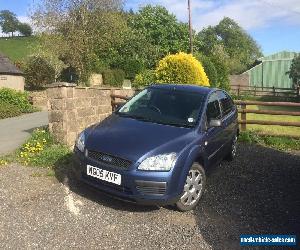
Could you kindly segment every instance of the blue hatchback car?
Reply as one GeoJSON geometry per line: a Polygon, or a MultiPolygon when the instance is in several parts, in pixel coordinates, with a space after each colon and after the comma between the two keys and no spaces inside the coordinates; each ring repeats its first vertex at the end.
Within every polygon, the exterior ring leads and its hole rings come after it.
{"type": "Polygon", "coordinates": [[[81,180],[112,196],[124,200],[143,204],[160,205],[175,204],[179,210],[184,211],[193,209],[199,201],[205,188],[207,170],[216,165],[225,158],[232,160],[236,154],[236,147],[239,130],[237,119],[237,109],[229,95],[222,90],[186,85],[161,85],[155,84],[141,91],[111,115],[103,121],[86,129],[78,136],[74,150],[77,164],[73,165],[77,177],[81,180]]]}

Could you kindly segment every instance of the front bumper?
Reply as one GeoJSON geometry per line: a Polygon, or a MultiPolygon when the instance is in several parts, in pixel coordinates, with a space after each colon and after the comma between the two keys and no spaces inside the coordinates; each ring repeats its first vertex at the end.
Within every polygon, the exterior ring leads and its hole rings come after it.
{"type": "Polygon", "coordinates": [[[156,205],[161,206],[173,204],[177,202],[181,193],[177,191],[178,187],[174,189],[174,183],[171,172],[154,172],[138,171],[135,169],[129,169],[127,170],[109,167],[92,160],[93,159],[86,158],[79,152],[75,152],[73,167],[73,171],[77,179],[93,187],[97,190],[115,198],[134,203],[145,205],[156,205]],[[87,165],[90,165],[116,173],[121,174],[122,178],[121,185],[112,184],[87,175],[87,165]]]}

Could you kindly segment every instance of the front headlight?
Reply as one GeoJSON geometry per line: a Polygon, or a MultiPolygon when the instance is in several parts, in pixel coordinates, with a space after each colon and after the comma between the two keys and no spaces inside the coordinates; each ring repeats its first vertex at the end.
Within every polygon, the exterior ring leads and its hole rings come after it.
{"type": "Polygon", "coordinates": [[[175,153],[170,153],[166,154],[163,154],[150,157],[146,159],[139,165],[138,170],[153,171],[170,171],[174,166],[177,158],[177,154],[175,153]]]}
{"type": "Polygon", "coordinates": [[[85,146],[85,135],[84,131],[82,132],[81,132],[77,138],[76,142],[75,144],[79,151],[84,152],[85,146]]]}

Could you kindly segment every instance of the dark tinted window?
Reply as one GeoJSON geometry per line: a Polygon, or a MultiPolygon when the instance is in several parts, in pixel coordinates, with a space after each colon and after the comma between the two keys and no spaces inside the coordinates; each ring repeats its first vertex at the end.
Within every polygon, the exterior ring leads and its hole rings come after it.
{"type": "Polygon", "coordinates": [[[210,121],[212,119],[219,119],[221,118],[221,114],[220,107],[217,94],[215,93],[210,96],[208,103],[206,115],[207,115],[207,120],[210,121]]]}
{"type": "Polygon", "coordinates": [[[228,96],[225,92],[221,91],[219,91],[218,94],[222,110],[223,114],[223,116],[225,116],[230,113],[233,109],[234,108],[234,104],[231,98],[231,97],[228,96]]]}

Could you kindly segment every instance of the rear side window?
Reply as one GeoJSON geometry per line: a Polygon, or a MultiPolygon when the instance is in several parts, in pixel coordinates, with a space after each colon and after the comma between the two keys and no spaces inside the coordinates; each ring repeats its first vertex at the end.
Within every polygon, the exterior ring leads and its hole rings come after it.
{"type": "Polygon", "coordinates": [[[215,93],[213,93],[210,97],[208,102],[206,115],[207,117],[207,121],[210,121],[212,119],[220,119],[221,117],[221,112],[219,103],[217,94],[215,93]]]}
{"type": "Polygon", "coordinates": [[[222,110],[223,116],[225,116],[229,114],[234,108],[234,104],[230,96],[224,92],[223,91],[219,91],[218,94],[222,110]]]}

